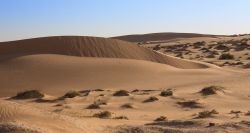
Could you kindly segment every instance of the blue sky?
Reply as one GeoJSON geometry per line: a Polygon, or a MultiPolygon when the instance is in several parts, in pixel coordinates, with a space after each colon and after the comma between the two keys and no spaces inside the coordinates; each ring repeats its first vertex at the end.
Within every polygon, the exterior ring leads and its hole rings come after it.
{"type": "Polygon", "coordinates": [[[229,34],[250,33],[250,0],[0,0],[0,41],[14,40],[26,38],[56,35],[71,35],[94,36],[108,37],[113,36],[131,34],[151,33],[158,32],[188,32],[197,33],[220,34],[229,34]]]}

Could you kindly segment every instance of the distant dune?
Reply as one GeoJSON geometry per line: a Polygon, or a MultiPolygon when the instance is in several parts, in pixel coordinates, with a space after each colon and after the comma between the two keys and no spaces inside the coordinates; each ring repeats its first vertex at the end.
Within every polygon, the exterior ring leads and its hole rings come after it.
{"type": "Polygon", "coordinates": [[[59,37],[50,37],[30,39],[17,41],[7,42],[0,42],[0,59],[9,58],[17,56],[31,55],[38,54],[55,54],[75,56],[86,57],[93,57],[116,58],[121,58],[143,60],[152,61],[154,62],[166,64],[179,68],[189,69],[192,68],[205,68],[209,67],[205,64],[182,60],[161,54],[128,42],[113,39],[99,38],[95,37],[65,36],[59,37]]]}
{"type": "Polygon", "coordinates": [[[167,33],[158,33],[144,34],[130,35],[122,36],[112,37],[112,38],[126,41],[133,42],[140,42],[153,41],[157,41],[168,40],[180,38],[185,38],[202,37],[216,37],[217,35],[200,34],[192,33],[173,33],[169,32],[167,33]]]}

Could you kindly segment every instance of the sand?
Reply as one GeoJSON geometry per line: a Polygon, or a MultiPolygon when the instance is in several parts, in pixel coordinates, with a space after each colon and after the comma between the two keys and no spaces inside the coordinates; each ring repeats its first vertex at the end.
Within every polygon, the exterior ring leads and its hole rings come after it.
{"type": "Polygon", "coordinates": [[[0,45],[0,97],[0,132],[38,132],[51,133],[72,132],[76,133],[87,132],[92,133],[107,132],[147,132],[249,132],[250,118],[247,114],[250,109],[247,105],[249,104],[250,69],[220,67],[212,64],[173,57],[132,43],[110,39],[90,37],[47,37],[9,42],[2,42],[0,45]],[[18,93],[27,90],[37,90],[46,95],[42,98],[24,99],[19,100],[10,98],[18,93]],[[216,91],[215,95],[204,95],[199,92],[204,88],[212,85],[224,87],[221,91],[216,91]],[[199,113],[206,110],[210,111],[214,109],[219,113],[203,118],[199,118],[199,113]],[[63,95],[70,90],[75,90],[78,96],[71,98],[62,98],[63,95]],[[95,117],[97,113],[108,110],[111,114],[105,119],[95,117]],[[129,96],[112,96],[117,90],[126,90],[129,96]],[[160,96],[161,91],[169,89],[173,92],[173,95],[167,96],[160,96]],[[184,106],[178,103],[189,102],[192,101],[199,106],[195,107],[190,105],[184,106]],[[164,116],[168,119],[164,121],[153,121],[160,116],[164,116]],[[94,109],[87,109],[92,104],[96,104],[100,108],[94,109]],[[151,97],[155,97],[157,100],[149,102],[144,101],[151,97]],[[129,105],[124,108],[124,103],[129,105]]]}
{"type": "Polygon", "coordinates": [[[112,38],[126,41],[130,42],[145,43],[145,42],[148,43],[156,41],[164,41],[171,40],[179,38],[183,38],[188,39],[198,37],[210,37],[210,38],[222,36],[223,35],[212,35],[204,34],[188,33],[177,33],[168,32],[164,33],[155,33],[145,34],[129,35],[113,37],[112,38]]]}

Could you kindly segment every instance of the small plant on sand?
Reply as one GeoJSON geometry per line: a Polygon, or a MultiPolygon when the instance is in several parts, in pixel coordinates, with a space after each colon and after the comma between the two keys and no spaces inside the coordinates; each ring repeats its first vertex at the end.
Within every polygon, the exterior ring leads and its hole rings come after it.
{"type": "Polygon", "coordinates": [[[85,109],[100,109],[100,105],[95,103],[91,104],[85,109]]]}
{"type": "Polygon", "coordinates": [[[139,90],[137,89],[135,89],[131,91],[132,93],[139,92],[139,90]]]}
{"type": "Polygon", "coordinates": [[[166,89],[168,90],[163,90],[160,94],[160,96],[167,97],[168,96],[172,96],[173,95],[173,91],[170,89],[166,89]]]}
{"type": "Polygon", "coordinates": [[[129,96],[129,92],[125,90],[120,90],[116,92],[112,95],[115,96],[129,96]]]}
{"type": "Polygon", "coordinates": [[[230,114],[239,114],[243,112],[237,110],[235,111],[236,110],[232,110],[231,109],[230,114]]]}
{"type": "Polygon", "coordinates": [[[107,105],[106,101],[104,101],[100,99],[98,99],[98,100],[94,102],[94,103],[89,105],[86,109],[100,109],[101,108],[100,105],[107,105]]]}
{"type": "Polygon", "coordinates": [[[167,119],[167,117],[163,116],[161,116],[157,118],[153,121],[166,121],[167,119]]]}
{"type": "Polygon", "coordinates": [[[153,50],[159,51],[158,50],[162,49],[161,48],[159,44],[155,46],[154,45],[153,50]]]}
{"type": "Polygon", "coordinates": [[[97,113],[92,116],[95,117],[103,119],[107,119],[111,117],[112,115],[112,113],[108,111],[104,111],[97,113]]]}
{"type": "Polygon", "coordinates": [[[12,99],[27,99],[40,98],[44,97],[44,93],[43,95],[40,91],[36,90],[28,90],[30,91],[26,91],[18,93],[16,96],[12,97],[12,99]]]}
{"type": "Polygon", "coordinates": [[[103,91],[105,90],[102,89],[96,89],[92,91],[100,91],[98,92],[103,91]]]}
{"type": "Polygon", "coordinates": [[[81,94],[79,92],[75,91],[71,91],[67,92],[63,97],[62,95],[62,99],[69,98],[73,98],[77,96],[81,96],[81,94]]]}
{"type": "Polygon", "coordinates": [[[135,108],[131,105],[133,104],[128,103],[124,104],[120,107],[126,109],[130,109],[135,108]]]}
{"type": "Polygon", "coordinates": [[[142,102],[144,102],[144,103],[158,101],[160,99],[156,98],[158,97],[152,96],[150,97],[142,102]]]}
{"type": "Polygon", "coordinates": [[[230,60],[234,59],[234,55],[233,55],[229,53],[222,53],[224,54],[220,55],[219,60],[230,60]]]}
{"type": "Polygon", "coordinates": [[[218,86],[209,86],[204,88],[199,92],[203,95],[213,95],[218,93],[216,92],[223,92],[224,94],[224,87],[218,86]]]}
{"type": "Polygon", "coordinates": [[[99,99],[97,100],[93,103],[100,105],[107,105],[107,102],[108,101],[99,99]]]}
{"type": "Polygon", "coordinates": [[[113,118],[114,119],[121,119],[128,120],[128,117],[124,116],[118,116],[113,118]]]}
{"type": "Polygon", "coordinates": [[[185,108],[201,108],[203,107],[199,104],[201,103],[199,103],[195,100],[187,100],[189,101],[185,101],[177,102],[177,104],[178,104],[185,108]]]}
{"type": "Polygon", "coordinates": [[[195,118],[206,118],[213,117],[213,115],[218,114],[220,114],[215,110],[214,109],[210,111],[206,110],[198,113],[198,116],[195,118]]]}

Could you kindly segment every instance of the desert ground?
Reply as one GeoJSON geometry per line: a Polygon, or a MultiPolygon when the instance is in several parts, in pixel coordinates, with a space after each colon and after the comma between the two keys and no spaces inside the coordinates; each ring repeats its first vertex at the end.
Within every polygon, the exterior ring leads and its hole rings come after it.
{"type": "Polygon", "coordinates": [[[224,36],[195,34],[159,33],[158,34],[134,35],[109,38],[74,36],[60,36],[36,38],[6,42],[0,42],[0,133],[176,133],[245,132],[249,132],[250,128],[250,64],[250,35],[244,35],[224,36]]]}

